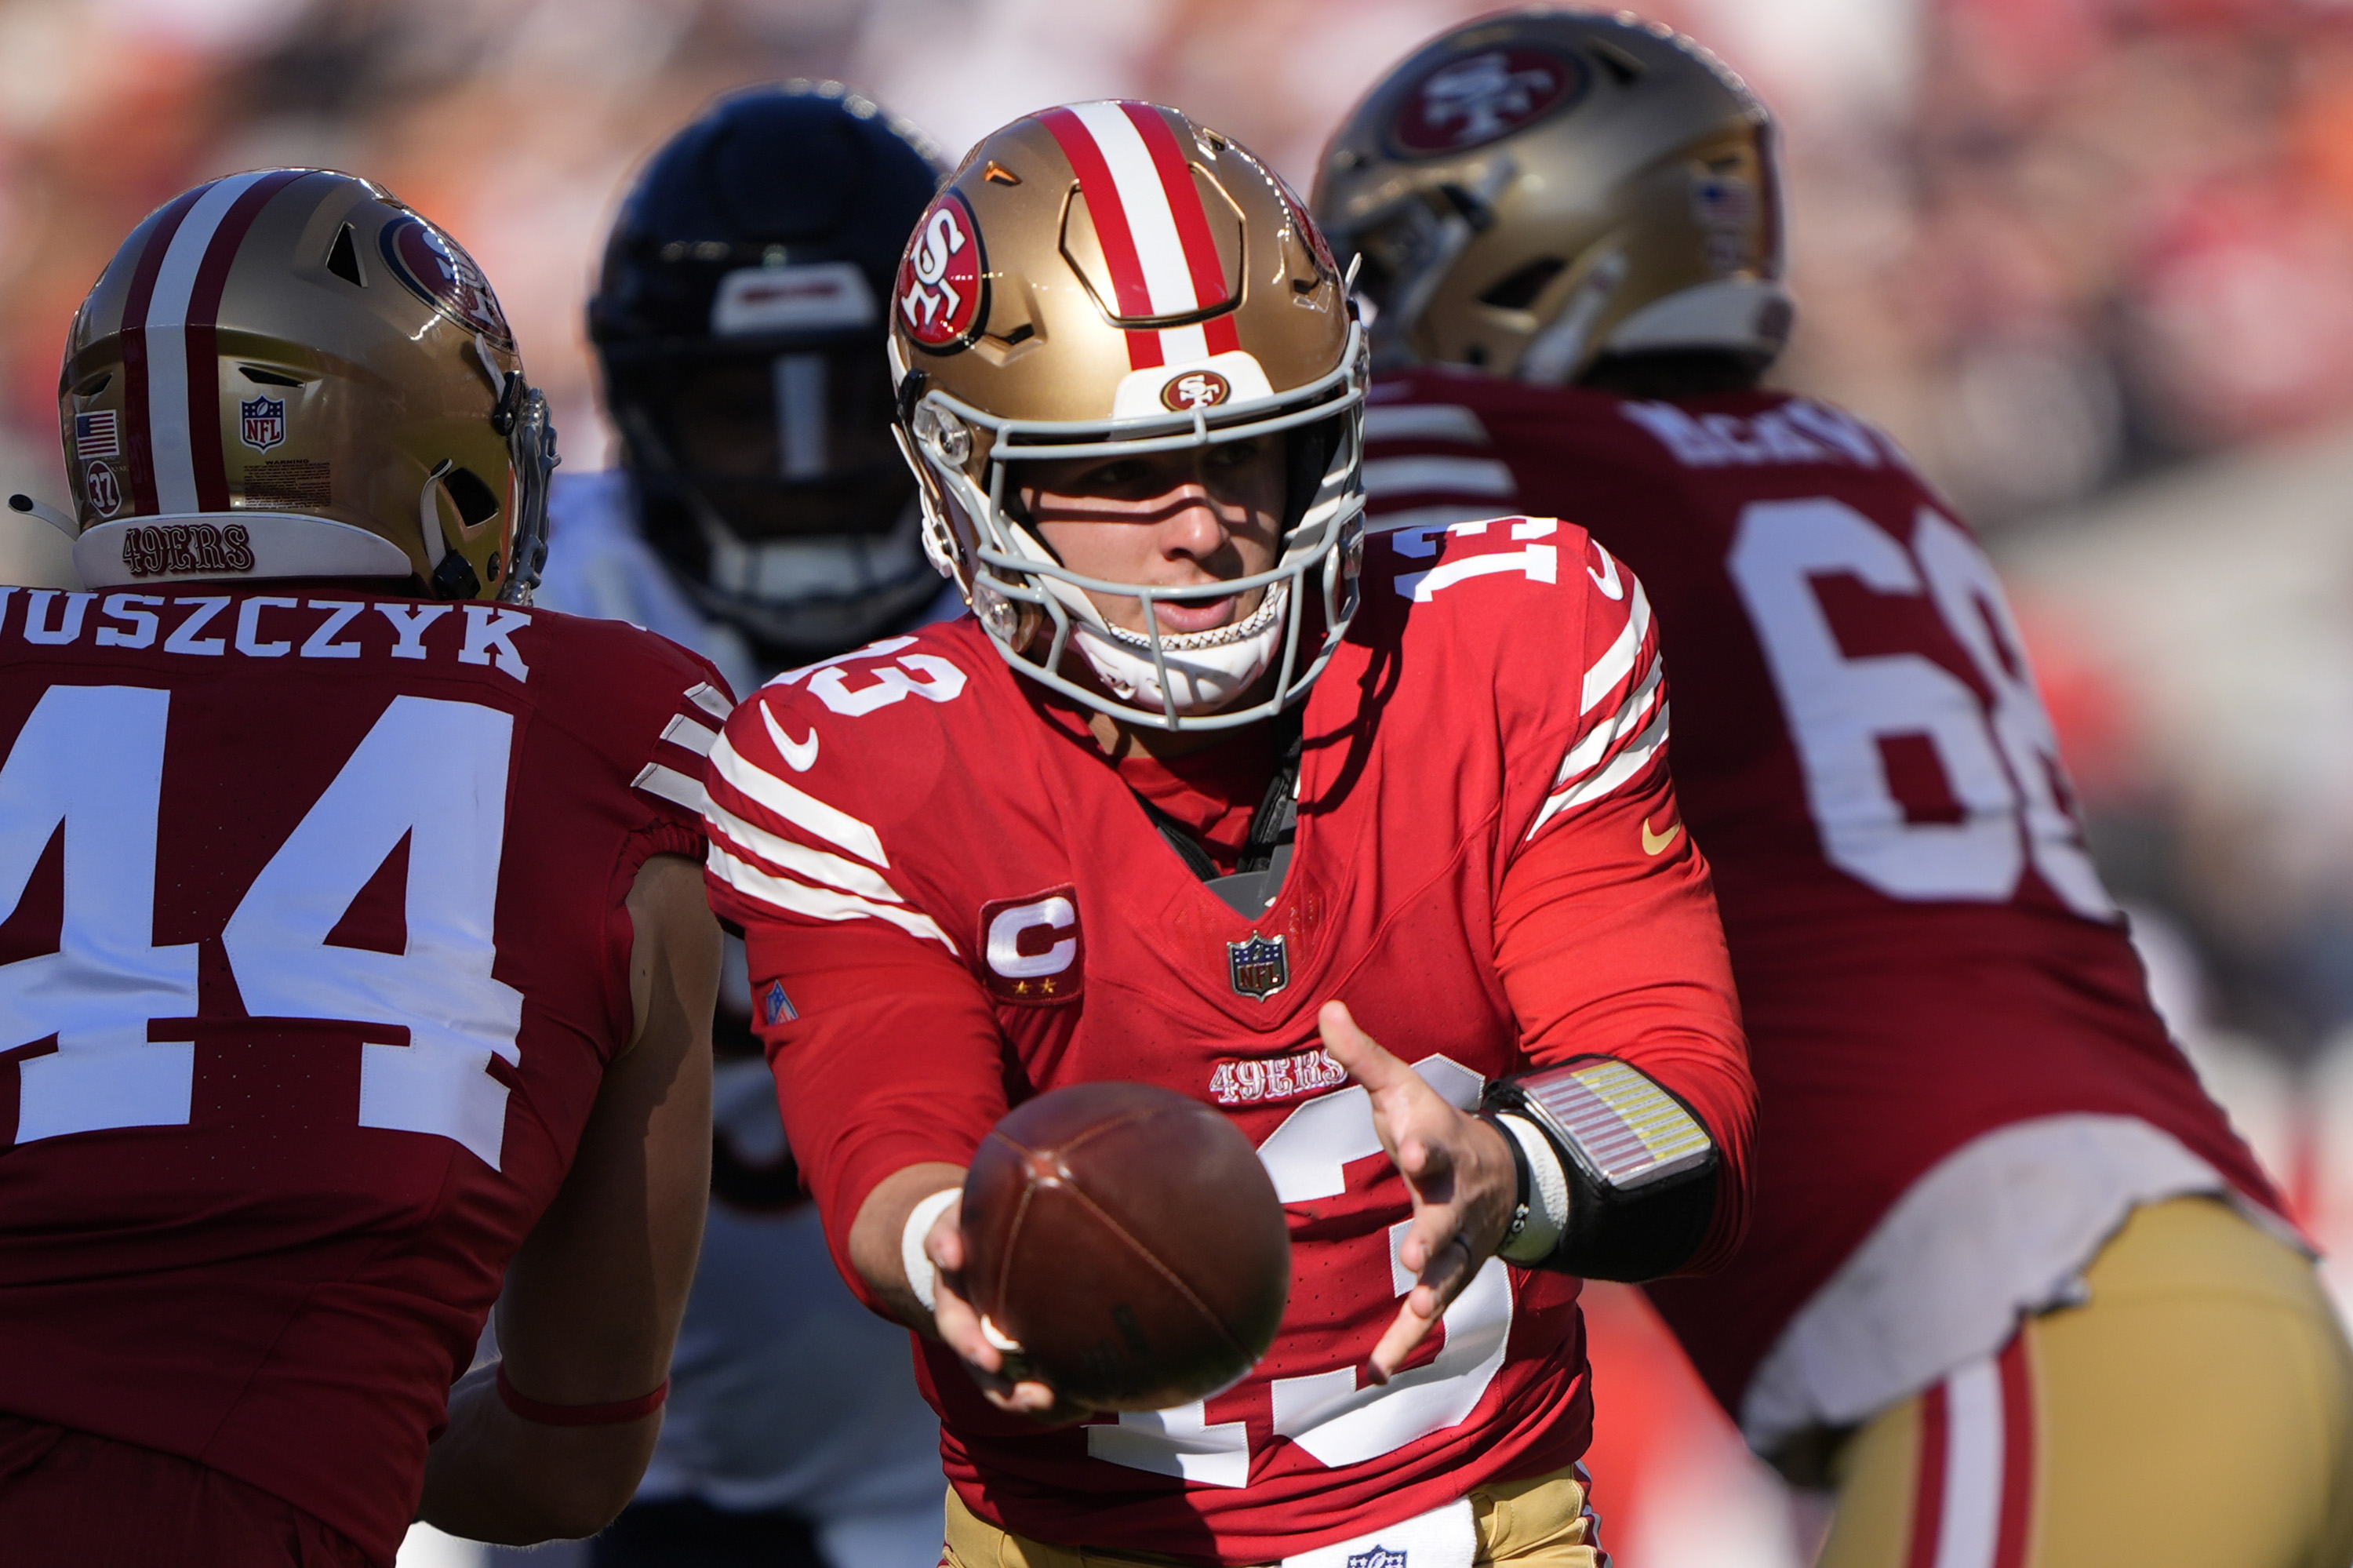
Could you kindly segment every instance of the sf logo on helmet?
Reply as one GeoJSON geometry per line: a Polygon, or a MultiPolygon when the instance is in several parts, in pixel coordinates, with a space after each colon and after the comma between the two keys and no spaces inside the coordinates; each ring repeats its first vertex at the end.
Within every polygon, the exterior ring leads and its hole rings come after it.
{"type": "Polygon", "coordinates": [[[1445,64],[1425,78],[1409,98],[1394,129],[1395,140],[1409,151],[1425,153],[1457,151],[1481,145],[1514,132],[1563,103],[1581,83],[1582,70],[1571,60],[1533,48],[1493,49],[1445,64]]]}
{"type": "Polygon", "coordinates": [[[1230,384],[1225,376],[1213,370],[1202,369],[1186,373],[1171,379],[1163,387],[1160,396],[1164,407],[1179,412],[1222,404],[1231,395],[1230,384]]]}
{"type": "Polygon", "coordinates": [[[907,331],[918,343],[935,350],[961,346],[977,328],[982,313],[983,277],[977,232],[962,200],[952,191],[936,202],[914,233],[900,270],[896,302],[907,331]]]}

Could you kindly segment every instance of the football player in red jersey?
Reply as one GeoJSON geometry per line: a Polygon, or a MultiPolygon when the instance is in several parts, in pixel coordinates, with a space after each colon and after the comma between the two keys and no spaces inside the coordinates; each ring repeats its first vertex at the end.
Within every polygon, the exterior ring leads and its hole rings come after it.
{"type": "Polygon", "coordinates": [[[2053,735],[1995,572],[1976,542],[1882,434],[1839,408],[1757,387],[1789,327],[1770,117],[1733,74],[1689,40],[1624,16],[1535,10],[1483,19],[1431,42],[1372,90],[1326,151],[1314,210],[1361,266],[1378,309],[1366,470],[1376,534],[1403,556],[1437,551],[1497,510],[1548,513],[1577,521],[1649,586],[1675,683],[1677,815],[1647,819],[1645,844],[1694,837],[1712,860],[1761,1094],[1756,1217],[1728,1268],[1652,1287],[1651,1297],[1751,1443],[1799,1479],[1840,1488],[1826,1565],[1938,1568],[2120,1563],[2343,1564],[2353,1552],[2353,1361],[2278,1197],[2166,1036],[2117,914],[2084,846],[2053,735]]]}
{"type": "Polygon", "coordinates": [[[1407,554],[1361,537],[1362,335],[1332,256],[1290,191],[1246,148],[1171,110],[1096,101],[1027,116],[975,147],[913,236],[890,300],[902,434],[924,492],[930,547],[976,613],[784,673],[736,713],[712,757],[711,887],[717,908],[746,928],[754,996],[791,1135],[846,1277],[871,1303],[915,1326],[950,1479],[946,1562],[1261,1563],[1600,1563],[1578,1460],[1590,1433],[1577,1276],[1641,1278],[1710,1263],[1739,1234],[1751,1092],[1704,863],[1686,842],[1646,853],[1641,822],[1672,816],[1662,677],[1641,586],[1575,527],[1522,519],[1407,554]],[[1283,1331],[1250,1378],[1210,1399],[1164,1413],[1087,1416],[1037,1382],[1017,1382],[956,1287],[962,1168],[1010,1102],[1088,1079],[1149,1080],[1222,1107],[1257,1144],[1291,1215],[1295,1283],[1283,1331]]]}
{"type": "Polygon", "coordinates": [[[0,1559],[23,1564],[391,1564],[412,1518],[492,1542],[588,1533],[625,1503],[651,1447],[708,1183],[709,1036],[719,945],[699,877],[702,762],[731,701],[708,664],[643,631],[531,609],[554,438],[487,281],[450,238],[371,183],[327,171],[265,170],[196,186],[134,230],[74,319],[61,379],[61,419],[79,510],[79,592],[0,588],[0,1559]],[[501,1362],[459,1380],[501,1287],[501,1362]]]}

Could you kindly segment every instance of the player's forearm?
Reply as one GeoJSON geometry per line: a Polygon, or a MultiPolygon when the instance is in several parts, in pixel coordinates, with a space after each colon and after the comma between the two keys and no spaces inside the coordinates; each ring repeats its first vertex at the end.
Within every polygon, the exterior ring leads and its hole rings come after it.
{"type": "Polygon", "coordinates": [[[881,1181],[862,1202],[851,1229],[848,1247],[850,1259],[870,1297],[884,1305],[893,1316],[924,1334],[936,1334],[933,1308],[924,1303],[908,1273],[908,1226],[918,1207],[934,1194],[961,1190],[965,1168],[945,1162],[926,1162],[901,1170],[881,1181]]]}
{"type": "Polygon", "coordinates": [[[594,1426],[555,1426],[529,1422],[509,1408],[497,1391],[495,1365],[470,1372],[451,1393],[448,1425],[429,1450],[419,1518],[438,1529],[467,1539],[512,1546],[587,1536],[607,1525],[628,1503],[652,1454],[662,1415],[659,1409],[635,1420],[594,1426]]]}

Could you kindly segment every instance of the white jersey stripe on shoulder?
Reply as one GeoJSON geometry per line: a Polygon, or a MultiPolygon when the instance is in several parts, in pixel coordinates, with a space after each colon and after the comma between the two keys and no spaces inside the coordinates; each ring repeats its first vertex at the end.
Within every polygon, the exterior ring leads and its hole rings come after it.
{"type": "Polygon", "coordinates": [[[712,767],[722,779],[757,804],[805,831],[885,869],[890,863],[876,832],[871,825],[797,789],[776,776],[743,759],[723,735],[710,755],[712,767]]]}
{"type": "Polygon", "coordinates": [[[706,810],[705,821],[713,831],[741,849],[782,870],[840,890],[896,905],[905,902],[898,891],[876,871],[860,863],[808,847],[770,832],[714,803],[706,810]]]}
{"type": "MultiPolygon", "coordinates": [[[[1117,101],[1100,101],[1071,106],[1072,111],[1092,138],[1113,179],[1126,218],[1155,316],[1181,315],[1199,309],[1190,267],[1166,190],[1143,135],[1117,101]]],[[[1163,333],[1164,348],[1187,329],[1175,329],[1163,333]]],[[[1205,340],[1190,357],[1207,357],[1205,340]]]]}
{"type": "Polygon", "coordinates": [[[1563,787],[1601,763],[1612,745],[1647,722],[1651,708],[1658,701],[1663,685],[1663,664],[1654,660],[1642,680],[1637,683],[1612,718],[1589,729],[1570,747],[1555,779],[1554,789],[1563,787]]]}
{"type": "Polygon", "coordinates": [[[149,437],[159,511],[166,515],[201,511],[191,439],[186,331],[188,312],[198,274],[217,229],[239,196],[272,172],[259,171],[220,179],[204,193],[174,232],[159,270],[146,319],[149,437]]]}
{"type": "Polygon", "coordinates": [[[689,776],[658,763],[649,763],[632,780],[633,787],[690,809],[700,817],[711,809],[707,792],[702,783],[689,776]]]}
{"type": "Polygon", "coordinates": [[[723,723],[732,714],[733,709],[726,696],[707,682],[698,683],[684,694],[686,700],[723,723]]]}
{"type": "Polygon", "coordinates": [[[1366,408],[1364,438],[1367,445],[1390,440],[1451,440],[1477,446],[1490,445],[1490,436],[1473,410],[1463,406],[1438,404],[1376,404],[1366,408]]]}
{"type": "Polygon", "coordinates": [[[671,717],[659,736],[661,741],[671,743],[706,758],[719,738],[719,731],[682,715],[676,715],[671,717]]]}
{"type": "Polygon", "coordinates": [[[1516,494],[1516,484],[1509,465],[1497,459],[1433,455],[1410,455],[1366,460],[1362,465],[1364,488],[1368,498],[1424,493],[1508,498],[1516,494]]]}
{"type": "Polygon", "coordinates": [[[1936,1568],[1992,1568],[1999,1545],[2004,1455],[2004,1419],[2001,1382],[1995,1359],[1989,1355],[1965,1364],[1946,1379],[1947,1446],[1945,1484],[1935,1562],[1936,1568]]]}
{"type": "Polygon", "coordinates": [[[1638,580],[1631,581],[1628,621],[1619,636],[1587,673],[1583,683],[1580,713],[1589,712],[1630,675],[1650,625],[1651,614],[1646,593],[1638,580]]]}
{"type": "Polygon", "coordinates": [[[764,873],[732,855],[713,842],[707,863],[709,870],[740,893],[786,912],[834,922],[868,917],[882,920],[920,938],[937,941],[953,955],[960,956],[955,944],[930,916],[899,906],[874,903],[838,890],[810,886],[787,878],[764,873]]]}
{"type": "Polygon", "coordinates": [[[1528,832],[1530,838],[1556,815],[1599,802],[1647,768],[1668,738],[1670,705],[1662,704],[1649,726],[1606,767],[1550,796],[1528,832]]]}

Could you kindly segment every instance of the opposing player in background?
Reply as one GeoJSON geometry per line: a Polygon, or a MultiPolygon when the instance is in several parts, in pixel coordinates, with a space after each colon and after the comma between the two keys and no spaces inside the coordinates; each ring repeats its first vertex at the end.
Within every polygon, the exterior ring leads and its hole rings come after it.
{"type": "MultiPolygon", "coordinates": [[[[609,240],[588,323],[622,449],[620,469],[556,478],[551,531],[558,545],[538,601],[638,623],[712,658],[741,692],[775,674],[962,608],[923,557],[913,482],[892,444],[883,311],[902,247],[938,185],[940,171],[922,136],[854,92],[830,83],[757,89],[723,98],[653,154],[628,198],[609,240]]],[[[903,1568],[936,1551],[941,1487],[937,1422],[916,1391],[903,1337],[863,1309],[837,1277],[786,1147],[773,1081],[753,1034],[740,941],[732,938],[716,1031],[712,1203],[676,1361],[666,1425],[637,1502],[593,1549],[604,1566],[733,1562],[750,1552],[770,1567],[903,1568]]]]}
{"type": "Polygon", "coordinates": [[[155,212],[125,242],[73,321],[60,384],[85,593],[0,588],[0,1558],[23,1564],[390,1564],[412,1518],[493,1542],[587,1534],[622,1507],[650,1454],[708,1182],[708,1028],[720,951],[698,872],[702,760],[731,699],[709,663],[643,632],[531,609],[554,440],[488,282],[456,243],[374,185],[332,172],[271,169],[199,185],[155,212]],[[501,1284],[500,1364],[465,1374],[501,1284]]]}
{"type": "Polygon", "coordinates": [[[1286,186],[1246,148],[1169,109],[1098,101],[1028,116],[983,141],[921,221],[888,295],[902,432],[924,492],[928,546],[976,612],[783,677],[738,711],[712,758],[712,894],[748,937],[753,994],[791,1131],[844,1273],[871,1303],[919,1330],[924,1387],[944,1416],[949,1564],[1098,1563],[1600,1563],[1578,1460],[1591,1428],[1575,1277],[1648,1277],[1720,1256],[1739,1231],[1750,1091],[1704,863],[1686,842],[1645,852],[1641,821],[1672,814],[1661,682],[1641,588],[1574,527],[1532,522],[1407,556],[1360,536],[1361,333],[1331,255],[1286,186]],[[1187,1408],[1073,1425],[1047,1384],[1017,1380],[956,1288],[962,1168],[1008,1105],[1061,1084],[1143,1079],[1219,1107],[1257,1143],[1291,1214],[1294,1281],[1284,1333],[1243,1383],[1187,1408]]]}
{"type": "Polygon", "coordinates": [[[1314,206],[1378,305],[1367,486],[1379,531],[1401,556],[1431,556],[1499,511],[1554,514],[1585,526],[1650,588],[1674,685],[1679,818],[1649,819],[1645,844],[1695,838],[1713,862],[1761,1094],[1756,1220],[1730,1267],[1650,1293],[1748,1441],[1800,1482],[1838,1485],[1830,1568],[2212,1563],[2317,1568],[2353,1555],[2353,1361],[2277,1196],[2165,1034],[2116,913],[2084,849],[2055,741],[1995,572],[1978,545],[1882,434],[1839,408],[1757,387],[1789,330],[1771,118],[1731,72],[1689,40],[1622,16],[1535,11],[1472,24],[1425,47],[1377,86],[1327,149],[1314,206]]]}

